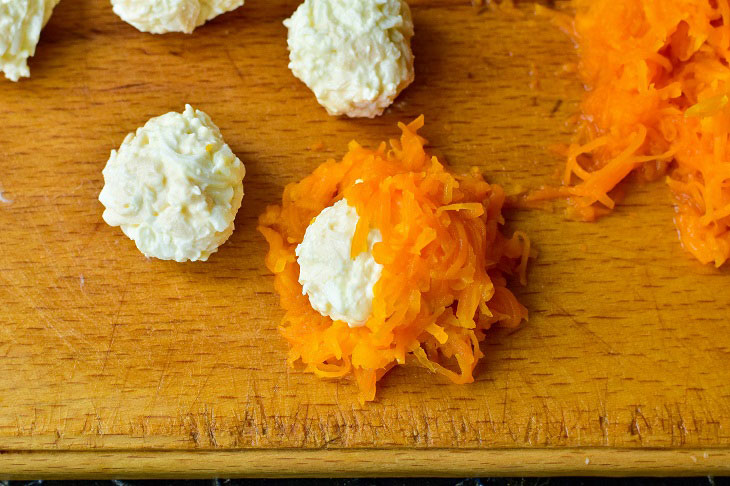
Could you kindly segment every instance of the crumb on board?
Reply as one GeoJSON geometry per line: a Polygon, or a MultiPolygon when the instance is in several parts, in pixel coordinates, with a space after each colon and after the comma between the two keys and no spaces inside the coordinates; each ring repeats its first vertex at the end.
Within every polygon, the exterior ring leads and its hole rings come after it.
{"type": "Polygon", "coordinates": [[[9,204],[11,204],[13,201],[5,197],[1,188],[0,189],[0,203],[9,204]]]}
{"type": "Polygon", "coordinates": [[[539,72],[536,63],[532,60],[529,65],[529,76],[530,80],[529,87],[531,91],[540,91],[540,81],[539,72]]]}
{"type": "Polygon", "coordinates": [[[309,150],[314,152],[318,152],[322,151],[325,147],[325,146],[324,142],[320,141],[313,143],[309,148],[309,150]]]}
{"type": "Polygon", "coordinates": [[[561,66],[562,73],[565,73],[572,74],[576,73],[578,68],[577,63],[572,62],[570,63],[566,63],[561,66]]]}

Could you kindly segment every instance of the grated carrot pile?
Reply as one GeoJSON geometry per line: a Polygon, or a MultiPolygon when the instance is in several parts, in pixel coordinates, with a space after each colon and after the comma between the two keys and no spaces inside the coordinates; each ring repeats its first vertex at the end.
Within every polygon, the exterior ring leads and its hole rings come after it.
{"type": "Polygon", "coordinates": [[[582,104],[576,139],[568,148],[562,188],[536,191],[527,200],[568,197],[573,212],[582,219],[592,220],[615,207],[611,191],[632,172],[647,180],[664,177],[674,196],[676,212],[675,222],[684,247],[701,262],[722,265],[730,255],[730,148],[727,141],[730,128],[730,3],[726,0],[574,0],[576,14],[573,20],[563,14],[552,13],[556,25],[573,36],[579,46],[580,60],[578,71],[587,88],[582,104]]]}
{"type": "Polygon", "coordinates": [[[266,258],[267,267],[275,274],[275,286],[286,314],[280,331],[290,344],[289,364],[302,363],[307,370],[323,378],[353,377],[359,386],[361,402],[374,400],[377,381],[395,365],[414,362],[457,383],[472,383],[474,367],[482,356],[479,345],[491,325],[498,323],[512,328],[527,318],[527,311],[507,288],[506,275],[517,274],[523,282],[530,250],[528,237],[518,231],[508,240],[500,231],[505,194],[500,186],[487,184],[476,168],[466,175],[452,175],[437,159],[424,152],[425,140],[416,133],[424,125],[422,116],[408,125],[401,124],[401,141],[391,141],[390,151],[384,142],[374,151],[352,142],[342,162],[328,160],[300,182],[286,185],[281,205],[269,206],[259,220],[259,229],[271,247],[266,258]],[[357,209],[360,219],[353,238],[352,257],[367,249],[367,236],[371,226],[380,229],[383,240],[373,247],[373,258],[383,266],[382,276],[375,286],[372,315],[364,327],[350,328],[313,310],[298,281],[299,269],[294,253],[313,217],[342,198],[357,209]]]}

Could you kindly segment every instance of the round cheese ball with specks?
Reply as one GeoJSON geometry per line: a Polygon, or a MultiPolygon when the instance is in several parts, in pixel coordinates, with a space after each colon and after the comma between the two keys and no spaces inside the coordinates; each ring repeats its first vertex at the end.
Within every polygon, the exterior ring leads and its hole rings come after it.
{"type": "Polygon", "coordinates": [[[206,260],[234,231],[234,218],[242,203],[245,167],[224,141],[218,128],[205,113],[187,105],[183,113],[172,112],[150,120],[142,127],[127,136],[119,149],[113,151],[103,171],[105,184],[98,198],[105,207],[103,218],[110,226],[120,226],[123,232],[134,241],[141,252],[147,256],[166,260],[187,261],[206,260]]]}
{"type": "Polygon", "coordinates": [[[27,63],[28,58],[34,55],[40,36],[41,31],[50,18],[54,8],[61,0],[0,0],[0,72],[3,72],[6,78],[12,81],[17,81],[22,77],[29,77],[30,73],[27,63]]]}
{"type": "Polygon", "coordinates": [[[125,21],[141,31],[156,34],[175,32],[192,33],[195,28],[219,15],[233,10],[243,5],[245,0],[111,0],[114,12],[125,21]]]}
{"type": "Polygon", "coordinates": [[[300,271],[299,278],[303,294],[308,296],[312,308],[324,316],[347,323],[349,327],[357,327],[365,325],[371,314],[374,295],[374,286],[382,274],[382,266],[375,261],[372,252],[373,246],[382,240],[380,231],[372,228],[368,235],[368,250],[360,253],[355,258],[351,257],[352,242],[359,219],[356,209],[342,199],[333,205],[322,210],[306,230],[302,241],[295,250],[300,271]]]}
{"type": "Polygon", "coordinates": [[[410,9],[404,0],[305,0],[284,24],[288,29],[289,66],[295,76],[304,82],[315,94],[319,103],[324,106],[330,115],[346,115],[350,117],[374,117],[380,115],[414,79],[414,58],[410,45],[414,32],[410,9]]]}

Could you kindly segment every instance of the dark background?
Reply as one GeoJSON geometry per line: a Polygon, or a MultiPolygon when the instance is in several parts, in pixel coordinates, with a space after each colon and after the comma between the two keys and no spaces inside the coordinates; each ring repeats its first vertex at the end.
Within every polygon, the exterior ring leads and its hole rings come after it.
{"type": "Polygon", "coordinates": [[[0,486],[553,486],[557,485],[574,486],[709,486],[730,485],[730,477],[702,477],[700,478],[457,478],[453,479],[433,478],[398,479],[256,479],[171,480],[99,481],[1,481],[0,486]]]}

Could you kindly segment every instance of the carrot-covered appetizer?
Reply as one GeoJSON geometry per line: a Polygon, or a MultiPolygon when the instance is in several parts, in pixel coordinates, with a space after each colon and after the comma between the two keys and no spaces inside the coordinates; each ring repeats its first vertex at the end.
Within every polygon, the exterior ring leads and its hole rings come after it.
{"type": "Polygon", "coordinates": [[[271,246],[265,262],[275,276],[275,286],[286,314],[280,331],[290,344],[289,364],[302,363],[306,369],[323,378],[355,377],[362,402],[374,400],[377,381],[394,366],[412,361],[459,384],[473,382],[473,369],[482,355],[479,345],[492,325],[516,326],[527,317],[527,311],[507,288],[506,276],[516,274],[524,281],[530,248],[527,236],[518,232],[508,239],[500,231],[504,193],[500,186],[487,184],[476,168],[466,175],[455,175],[424,151],[425,140],[416,133],[424,125],[422,117],[407,125],[400,124],[402,138],[371,150],[352,142],[342,162],[327,161],[300,182],[286,186],[281,205],[269,206],[259,221],[259,229],[271,246]]]}
{"type": "Polygon", "coordinates": [[[633,171],[648,180],[666,176],[666,181],[675,198],[676,215],[675,220],[684,247],[701,262],[722,265],[730,256],[730,69],[730,2],[725,0],[575,0],[576,17],[553,13],[556,22],[578,42],[580,54],[579,74],[588,88],[581,105],[582,112],[575,142],[567,150],[567,161],[561,189],[537,191],[528,200],[567,195],[577,216],[589,221],[613,208],[615,204],[610,192],[633,171]]]}

